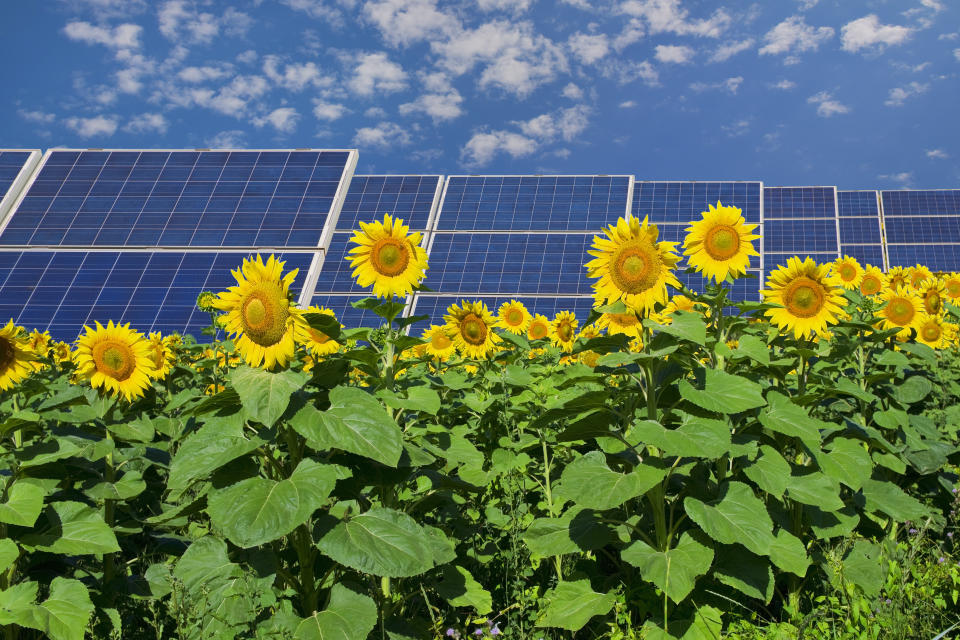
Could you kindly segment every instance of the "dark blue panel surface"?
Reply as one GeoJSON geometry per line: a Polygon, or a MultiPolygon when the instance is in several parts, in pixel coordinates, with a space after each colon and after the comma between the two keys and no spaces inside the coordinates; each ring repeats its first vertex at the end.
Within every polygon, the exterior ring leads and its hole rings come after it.
{"type": "MultiPolygon", "coordinates": [[[[741,277],[736,279],[731,287],[727,285],[730,290],[728,294],[728,299],[734,301],[759,301],[761,284],[759,270],[749,270],[747,275],[755,277],[741,277]]],[[[698,293],[706,292],[706,287],[714,281],[703,278],[702,274],[696,273],[677,272],[677,278],[684,286],[698,293]]],[[[672,288],[667,289],[672,296],[675,292],[672,288]]]]}
{"type": "Polygon", "coordinates": [[[765,187],[764,192],[764,221],[782,218],[833,218],[837,216],[836,207],[835,191],[833,187],[765,187]]]}
{"type": "Polygon", "coordinates": [[[419,294],[416,299],[413,315],[429,315],[430,319],[415,323],[411,329],[411,335],[418,336],[432,324],[444,325],[444,316],[448,307],[455,303],[459,305],[465,300],[472,302],[479,300],[484,302],[489,310],[496,316],[500,305],[513,299],[521,301],[532,314],[540,313],[552,321],[557,312],[566,310],[574,312],[582,326],[590,314],[594,301],[592,297],[552,297],[498,296],[435,296],[419,294]]]}
{"type": "Polygon", "coordinates": [[[799,254],[793,253],[765,253],[764,276],[763,286],[766,287],[766,280],[770,273],[781,267],[785,267],[790,257],[798,257],[801,261],[809,257],[819,264],[823,264],[835,262],[839,257],[835,252],[825,253],[804,252],[799,254]]]}
{"type": "Polygon", "coordinates": [[[467,231],[479,230],[526,231],[546,230],[559,231],[596,231],[624,216],[627,210],[628,176],[449,176],[437,229],[467,231]]]}
{"type": "Polygon", "coordinates": [[[841,218],[839,221],[841,244],[853,243],[860,244],[881,244],[881,235],[879,219],[878,217],[867,218],[863,217],[851,217],[849,218],[841,218]]]}
{"type": "Polygon", "coordinates": [[[944,214],[953,215],[960,215],[960,190],[917,190],[881,191],[884,216],[916,216],[944,214]]]}
{"type": "Polygon", "coordinates": [[[831,252],[835,254],[838,250],[836,218],[816,220],[767,220],[764,225],[764,251],[768,254],[772,253],[831,252]]]}
{"type": "Polygon", "coordinates": [[[841,251],[842,255],[850,256],[856,259],[862,266],[871,265],[879,268],[883,271],[884,267],[883,250],[881,245],[841,245],[841,251]]]}
{"type": "Polygon", "coordinates": [[[917,264],[924,265],[935,271],[960,271],[960,244],[899,245],[895,244],[888,244],[888,256],[891,266],[913,266],[917,264]]]}
{"type": "Polygon", "coordinates": [[[872,217],[879,220],[879,214],[877,192],[872,190],[856,191],[841,191],[837,190],[837,196],[838,214],[841,218],[846,217],[872,217]]]}
{"type": "Polygon", "coordinates": [[[339,322],[347,328],[370,327],[381,327],[385,321],[371,311],[353,308],[352,303],[368,296],[352,296],[319,294],[312,297],[311,304],[321,307],[325,307],[333,311],[339,322]]]}
{"type": "Polygon", "coordinates": [[[0,239],[2,245],[105,246],[213,246],[222,247],[289,246],[316,247],[343,176],[349,153],[329,151],[296,152],[282,151],[244,152],[151,151],[131,152],[53,151],[49,156],[0,239]]]}
{"type": "Polygon", "coordinates": [[[0,200],[4,197],[30,157],[30,151],[0,151],[0,200]]]}
{"type": "Polygon", "coordinates": [[[885,221],[887,242],[892,244],[935,243],[953,242],[960,243],[960,216],[944,216],[908,216],[900,217],[886,216],[885,221]]]}
{"type": "Polygon", "coordinates": [[[761,182],[645,182],[637,181],[634,185],[632,208],[633,215],[641,219],[648,216],[651,223],[661,223],[668,222],[688,224],[702,218],[701,213],[708,210],[708,205],[715,205],[719,200],[723,205],[739,207],[748,223],[759,223],[761,219],[761,182]]]}
{"type": "Polygon", "coordinates": [[[351,180],[349,188],[337,222],[337,230],[360,230],[359,221],[369,222],[382,220],[385,213],[401,218],[411,231],[422,231],[428,228],[430,214],[441,177],[432,175],[412,175],[396,176],[374,175],[359,176],[355,175],[351,180]]]}
{"type": "MultiPolygon", "coordinates": [[[[190,333],[201,340],[200,330],[210,324],[210,316],[196,308],[196,297],[203,290],[218,292],[237,284],[230,271],[241,266],[245,253],[117,252],[30,252],[0,251],[0,318],[12,318],[29,329],[48,329],[55,338],[72,342],[81,332],[83,325],[99,321],[130,322],[132,327],[143,332],[152,331],[190,333]]],[[[310,253],[290,253],[278,257],[286,261],[285,271],[300,268],[292,288],[297,296],[312,259],[310,253]]]]}

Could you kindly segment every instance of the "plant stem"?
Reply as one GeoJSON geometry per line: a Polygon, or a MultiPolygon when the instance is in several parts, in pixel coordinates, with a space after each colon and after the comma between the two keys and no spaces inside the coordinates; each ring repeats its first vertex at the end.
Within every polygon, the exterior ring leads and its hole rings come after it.
{"type": "MultiPolygon", "coordinates": [[[[104,554],[104,567],[103,586],[105,587],[112,582],[115,572],[115,558],[113,553],[104,554]]],[[[105,480],[112,485],[115,481],[115,470],[113,462],[113,446],[111,446],[105,458],[105,480]]],[[[113,528],[115,515],[114,512],[115,507],[114,500],[108,498],[104,500],[104,519],[108,527],[113,528]]],[[[108,441],[113,445],[113,437],[109,429],[105,424],[105,434],[108,441]]],[[[112,413],[113,407],[108,410],[112,413]]]]}
{"type": "Polygon", "coordinates": [[[317,610],[318,594],[314,572],[314,567],[316,556],[312,543],[309,521],[298,526],[294,533],[293,540],[300,567],[300,575],[299,579],[301,592],[300,597],[301,611],[305,617],[309,617],[317,610]]]}

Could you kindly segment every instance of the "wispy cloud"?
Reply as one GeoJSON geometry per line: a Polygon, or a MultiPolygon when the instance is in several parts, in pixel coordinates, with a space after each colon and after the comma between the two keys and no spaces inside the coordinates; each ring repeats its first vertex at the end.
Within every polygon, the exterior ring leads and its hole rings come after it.
{"type": "Polygon", "coordinates": [[[902,26],[881,24],[876,14],[871,14],[845,24],[841,30],[841,40],[843,50],[854,53],[865,49],[869,51],[879,51],[888,46],[901,45],[911,37],[912,29],[902,26]]]}
{"type": "Polygon", "coordinates": [[[926,150],[925,153],[926,156],[931,159],[947,159],[950,157],[948,153],[941,149],[932,149],[930,150],[926,150]]]}
{"type": "Polygon", "coordinates": [[[66,126],[74,131],[80,136],[84,138],[97,137],[110,137],[115,133],[118,127],[118,119],[114,116],[107,116],[99,115],[89,118],[74,117],[68,118],[64,121],[66,126]]]}
{"type": "Polygon", "coordinates": [[[925,93],[929,88],[929,84],[923,84],[916,82],[912,82],[904,87],[898,87],[890,90],[888,98],[884,103],[887,106],[902,106],[908,98],[925,93]]]}
{"type": "Polygon", "coordinates": [[[657,45],[655,51],[655,56],[658,61],[665,63],[684,64],[691,61],[695,52],[692,48],[681,45],[657,45]]]}
{"type": "Polygon", "coordinates": [[[140,37],[144,28],[135,24],[125,23],[112,28],[90,24],[84,21],[71,21],[64,28],[64,33],[70,39],[88,44],[100,44],[115,49],[137,49],[141,46],[140,37]]]}
{"type": "Polygon", "coordinates": [[[822,43],[832,38],[834,34],[834,29],[828,26],[816,27],[806,24],[803,16],[796,15],[788,18],[779,23],[764,36],[765,45],[758,52],[763,55],[795,54],[807,51],[816,51],[822,43]]]}
{"type": "Polygon", "coordinates": [[[721,82],[712,83],[696,82],[689,85],[691,90],[698,92],[702,92],[710,90],[725,90],[732,94],[737,93],[744,80],[743,76],[737,76],[728,78],[721,82]]]}
{"type": "Polygon", "coordinates": [[[124,127],[124,131],[136,134],[149,133],[166,134],[168,127],[168,123],[165,117],[159,113],[143,113],[132,118],[124,127]]]}
{"type": "Polygon", "coordinates": [[[833,98],[832,94],[826,91],[822,91],[808,98],[808,103],[817,105],[817,115],[827,118],[836,115],[849,113],[851,109],[833,98]]]}
{"type": "Polygon", "coordinates": [[[252,122],[258,128],[268,125],[272,126],[277,132],[287,134],[291,133],[295,130],[300,118],[300,114],[295,108],[289,107],[282,107],[273,110],[263,116],[254,118],[252,122]]]}
{"type": "Polygon", "coordinates": [[[899,172],[901,173],[881,174],[877,176],[878,179],[896,183],[904,187],[912,185],[914,177],[912,172],[899,172]]]}
{"type": "Polygon", "coordinates": [[[404,146],[410,143],[412,139],[406,129],[393,122],[384,121],[373,127],[366,127],[358,128],[353,139],[353,144],[362,147],[374,147],[382,149],[387,149],[399,146],[404,146]]]}
{"type": "Polygon", "coordinates": [[[500,130],[476,132],[461,149],[460,158],[462,164],[469,168],[487,165],[499,154],[504,153],[514,158],[528,156],[536,151],[538,144],[534,139],[512,132],[500,130]]]}
{"type": "Polygon", "coordinates": [[[796,83],[787,79],[783,79],[775,83],[771,83],[768,85],[769,87],[781,90],[789,90],[793,89],[797,86],[796,83]]]}
{"type": "Polygon", "coordinates": [[[736,55],[753,47],[755,43],[754,39],[750,38],[744,40],[731,42],[731,43],[718,47],[710,57],[708,62],[716,63],[725,61],[736,55]]]}

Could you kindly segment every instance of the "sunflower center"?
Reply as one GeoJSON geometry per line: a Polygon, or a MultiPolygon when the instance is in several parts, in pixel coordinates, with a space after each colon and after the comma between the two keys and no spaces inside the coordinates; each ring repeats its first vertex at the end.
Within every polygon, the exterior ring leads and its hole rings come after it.
{"type": "Polygon", "coordinates": [[[941,300],[939,294],[935,291],[931,291],[925,296],[924,301],[925,309],[929,314],[934,315],[939,313],[941,306],[941,300]]]}
{"type": "Polygon", "coordinates": [[[386,237],[381,239],[375,244],[371,253],[371,264],[379,274],[392,277],[401,274],[406,269],[410,259],[410,251],[401,240],[391,237],[386,237]]]}
{"type": "Polygon", "coordinates": [[[714,260],[723,261],[728,260],[738,253],[740,246],[740,240],[739,235],[733,227],[728,225],[717,225],[710,229],[707,234],[703,245],[706,251],[714,260]]]}
{"type": "Polygon", "coordinates": [[[436,332],[431,338],[431,346],[437,350],[441,350],[449,348],[451,344],[450,338],[445,334],[441,332],[436,332]]]}
{"type": "Polygon", "coordinates": [[[0,337],[0,373],[6,371],[15,360],[15,351],[11,342],[5,338],[0,337]]]}
{"type": "Polygon", "coordinates": [[[461,321],[461,333],[465,341],[473,345],[480,345],[484,344],[487,334],[487,328],[485,322],[480,318],[471,312],[461,321]]]}
{"type": "Polygon", "coordinates": [[[515,326],[520,326],[523,322],[523,316],[522,312],[518,309],[513,308],[508,310],[506,314],[506,321],[508,325],[515,326]]]}
{"type": "Polygon", "coordinates": [[[816,316],[823,308],[825,304],[825,290],[818,282],[806,277],[800,277],[788,286],[783,296],[784,305],[791,314],[798,317],[805,318],[816,316]]]}
{"type": "Polygon", "coordinates": [[[95,344],[91,352],[98,371],[119,381],[127,380],[135,370],[135,355],[129,345],[113,340],[106,340],[95,344]]]}
{"type": "Polygon", "coordinates": [[[622,247],[615,257],[610,275],[613,282],[620,290],[630,294],[637,294],[652,288],[657,282],[661,269],[661,265],[653,247],[646,243],[635,242],[622,247]]]}
{"type": "Polygon", "coordinates": [[[842,280],[849,282],[854,280],[856,276],[856,269],[852,265],[848,264],[843,264],[839,270],[839,274],[842,280]]]}
{"type": "Polygon", "coordinates": [[[616,325],[627,327],[636,325],[639,321],[635,314],[626,314],[611,314],[610,318],[616,325]]]}
{"type": "Polygon", "coordinates": [[[529,337],[532,339],[541,339],[547,336],[548,330],[546,326],[541,322],[539,322],[532,325],[529,330],[529,337]]]}
{"type": "Polygon", "coordinates": [[[929,342],[933,342],[938,341],[941,335],[941,331],[938,325],[932,323],[924,326],[922,330],[922,334],[925,340],[929,342]]]}
{"type": "Polygon", "coordinates": [[[896,325],[901,326],[907,325],[913,321],[916,311],[913,305],[907,300],[903,298],[894,298],[888,303],[887,312],[887,316],[890,321],[896,325]]]}
{"type": "Polygon", "coordinates": [[[311,327],[308,327],[309,336],[312,341],[318,344],[324,344],[330,339],[328,335],[318,330],[311,327]]]}
{"type": "Polygon", "coordinates": [[[868,276],[861,282],[861,292],[864,294],[869,295],[877,293],[880,289],[880,282],[875,276],[868,276]]]}
{"type": "Polygon", "coordinates": [[[558,326],[556,330],[557,334],[561,341],[568,342],[572,340],[573,334],[573,329],[570,323],[564,322],[558,326]]]}
{"type": "Polygon", "coordinates": [[[946,287],[947,293],[952,297],[956,297],[960,296],[960,281],[954,280],[947,282],[946,287]]]}
{"type": "Polygon", "coordinates": [[[262,285],[249,292],[246,298],[240,303],[240,322],[244,335],[256,344],[267,347],[274,345],[280,342],[286,332],[286,325],[289,314],[287,301],[281,296],[280,290],[262,285]]]}

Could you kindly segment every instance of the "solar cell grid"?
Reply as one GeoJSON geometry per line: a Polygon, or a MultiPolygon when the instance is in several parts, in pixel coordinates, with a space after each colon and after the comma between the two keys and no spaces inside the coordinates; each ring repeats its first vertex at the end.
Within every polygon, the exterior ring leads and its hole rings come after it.
{"type": "Polygon", "coordinates": [[[912,266],[918,264],[922,264],[935,271],[960,271],[960,243],[956,244],[932,244],[920,245],[888,244],[888,258],[891,266],[912,266]]]}
{"type": "Polygon", "coordinates": [[[855,258],[863,267],[868,264],[884,270],[884,262],[883,247],[880,245],[841,245],[841,254],[855,258]]]}
{"type": "MultiPolygon", "coordinates": [[[[237,284],[230,271],[242,263],[245,253],[169,252],[0,251],[0,317],[7,317],[29,328],[48,329],[56,339],[73,340],[81,332],[83,325],[99,321],[131,322],[132,327],[144,332],[153,331],[191,333],[200,340],[199,331],[210,324],[210,316],[196,308],[196,297],[203,290],[220,291],[237,284]]],[[[298,296],[312,258],[310,253],[286,253],[277,257],[286,261],[285,271],[300,268],[292,289],[298,296]]]]}
{"type": "Polygon", "coordinates": [[[669,223],[687,224],[701,218],[701,212],[708,210],[708,205],[716,205],[718,199],[723,205],[740,207],[747,222],[754,223],[761,223],[761,182],[682,182],[636,181],[634,185],[632,208],[633,215],[641,219],[648,215],[651,223],[669,223]]]}
{"type": "Polygon", "coordinates": [[[782,219],[778,220],[767,220],[764,225],[765,254],[791,252],[832,252],[836,254],[838,250],[837,227],[836,218],[831,219],[797,220],[782,219]]]}
{"type": "Polygon", "coordinates": [[[960,242],[960,216],[933,216],[921,218],[916,216],[906,217],[890,217],[885,218],[887,242],[891,244],[920,244],[950,242],[960,242]]]}
{"type": "Polygon", "coordinates": [[[357,153],[348,151],[273,151],[251,152],[176,151],[51,151],[0,237],[0,244],[11,246],[113,246],[236,247],[280,246],[317,247],[328,215],[335,210],[342,183],[350,177],[357,153]]]}
{"type": "Polygon", "coordinates": [[[960,190],[952,189],[945,189],[941,190],[897,190],[881,191],[882,204],[884,216],[960,215],[960,190]]]}
{"type": "Polygon", "coordinates": [[[14,151],[0,150],[0,200],[4,197],[31,157],[31,151],[14,151]]]}
{"type": "Polygon", "coordinates": [[[879,217],[866,218],[856,217],[850,217],[848,218],[841,218],[839,222],[841,243],[844,247],[848,244],[874,244],[878,245],[882,244],[879,217]]]}
{"type": "Polygon", "coordinates": [[[387,213],[402,218],[412,231],[423,231],[428,229],[435,202],[439,199],[442,185],[442,177],[435,175],[364,175],[352,177],[337,223],[337,231],[346,231],[359,229],[359,221],[370,222],[383,219],[383,214],[387,213]]]}
{"type": "Polygon", "coordinates": [[[878,194],[875,190],[852,191],[841,191],[837,190],[837,199],[838,213],[839,217],[879,217],[879,209],[878,194]]]}

